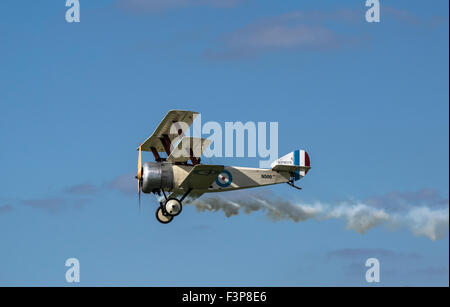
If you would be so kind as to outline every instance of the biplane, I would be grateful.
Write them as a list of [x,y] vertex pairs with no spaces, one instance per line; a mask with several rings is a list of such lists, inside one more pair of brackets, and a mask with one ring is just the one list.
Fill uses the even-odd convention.
[[[303,150],[296,150],[278,159],[271,164],[271,169],[267,169],[204,164],[201,163],[201,155],[211,142],[207,139],[184,136],[186,128],[191,126],[195,118],[199,113],[190,111],[170,110],[151,136],[138,146],[138,165],[136,178],[138,182],[139,208],[140,206],[141,192],[148,194],[152,193],[158,195],[161,200],[156,211],[156,217],[158,221],[164,224],[171,222],[173,218],[182,212],[182,204],[185,199],[193,200],[205,193],[223,192],[286,183],[295,188],[302,189],[294,184],[306,175],[311,168],[309,154]],[[152,152],[155,162],[146,162],[141,164],[141,151]],[[160,154],[166,154],[165,158]]]

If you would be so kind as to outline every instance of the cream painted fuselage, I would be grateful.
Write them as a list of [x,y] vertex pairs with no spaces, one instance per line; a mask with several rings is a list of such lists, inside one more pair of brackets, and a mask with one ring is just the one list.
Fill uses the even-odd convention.
[[[208,189],[199,190],[197,191],[203,193],[214,192],[222,192],[264,186],[290,182],[289,181],[291,175],[287,172],[277,172],[270,169],[266,169],[242,167],[225,166],[222,172],[217,175],[217,179],[212,183]],[[193,166],[189,165],[173,165],[174,190],[178,190],[181,184],[190,172]]]

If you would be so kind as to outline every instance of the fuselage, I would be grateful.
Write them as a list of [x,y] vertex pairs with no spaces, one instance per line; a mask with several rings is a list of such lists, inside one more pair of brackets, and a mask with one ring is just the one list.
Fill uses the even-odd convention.
[[[203,193],[212,192],[220,192],[264,186],[289,182],[290,176],[288,172],[277,172],[270,169],[266,169],[242,167],[225,166],[224,170],[218,175],[216,179],[207,190],[202,190]],[[174,165],[173,168],[174,188],[178,187],[190,172],[193,166],[187,165]]]

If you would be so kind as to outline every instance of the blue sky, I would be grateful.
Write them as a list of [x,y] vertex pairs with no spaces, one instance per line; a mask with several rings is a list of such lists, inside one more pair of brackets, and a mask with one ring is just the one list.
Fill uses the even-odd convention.
[[[153,0],[81,1],[81,23],[65,23],[65,1],[6,1],[0,2],[0,156],[2,175],[0,179],[0,285],[65,285],[65,259],[76,256],[81,262],[81,285],[246,286],[366,285],[364,260],[377,256],[381,265],[381,285],[448,285],[449,242],[448,237],[449,136],[448,1],[381,1],[381,23],[366,24],[364,1],[267,1],[263,0],[167,1]],[[263,211],[226,218],[222,212],[199,212],[191,205],[170,225],[159,225],[154,218],[156,203],[152,196],[144,195],[142,212],[138,212],[133,176],[136,168],[136,146],[148,137],[169,109],[184,109],[202,112],[202,121],[279,121],[279,156],[301,147],[309,152],[313,169],[301,182],[301,192],[284,185],[255,191],[297,202],[321,202],[334,206],[343,201],[360,201],[404,214],[413,206],[447,210],[445,236],[433,241],[410,230],[412,225],[378,225],[362,235],[349,228],[346,219],[309,220],[297,223],[287,220],[273,222]],[[258,167],[258,159],[212,159],[214,163]],[[152,160],[148,153],[143,160]]]

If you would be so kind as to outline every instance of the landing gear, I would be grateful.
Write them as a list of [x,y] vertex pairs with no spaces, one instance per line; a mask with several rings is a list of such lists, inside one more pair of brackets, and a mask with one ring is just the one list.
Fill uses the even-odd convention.
[[289,181],[288,180],[287,184],[294,188],[299,189],[297,190],[302,190],[302,188],[295,185],[296,175],[292,173],[291,174]]
[[294,188],[299,189],[297,190],[302,190],[302,188],[295,185],[293,181],[289,181],[288,183],[287,181],[287,184]]
[[164,204],[164,208],[166,213],[169,215],[174,217],[180,214],[182,210],[182,205],[180,201],[174,198],[169,198]]
[[165,224],[170,223],[173,219],[173,218],[181,213],[182,209],[182,202],[186,197],[192,190],[193,189],[190,189],[186,191],[186,192],[179,200],[175,198],[167,198],[166,194],[164,190],[161,190],[164,196],[165,200],[164,202],[160,202],[160,206],[157,210],[156,213],[156,217],[159,222]]
[[159,207],[156,212],[156,216],[157,220],[161,223],[166,224],[171,222],[173,218],[173,216],[166,214],[164,214],[163,209],[160,207]]

